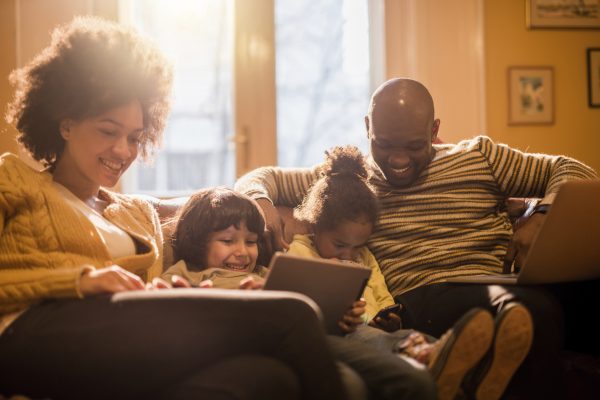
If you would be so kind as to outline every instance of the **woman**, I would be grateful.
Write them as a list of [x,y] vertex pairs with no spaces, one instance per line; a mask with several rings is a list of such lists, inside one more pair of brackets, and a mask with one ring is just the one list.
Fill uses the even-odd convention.
[[[281,297],[257,292],[229,293],[188,289],[153,291],[170,285],[156,278],[162,271],[162,235],[155,210],[144,201],[108,191],[138,156],[147,157],[160,141],[169,108],[171,70],[158,50],[126,27],[93,18],[79,18],[53,32],[52,43],[30,63],[10,76],[17,90],[6,117],[19,131],[18,141],[46,168],[38,172],[10,153],[0,157],[0,394],[58,398],[214,398],[295,398],[318,399],[341,398],[343,390],[332,359],[313,309],[299,297]],[[174,280],[185,287],[185,280]]]

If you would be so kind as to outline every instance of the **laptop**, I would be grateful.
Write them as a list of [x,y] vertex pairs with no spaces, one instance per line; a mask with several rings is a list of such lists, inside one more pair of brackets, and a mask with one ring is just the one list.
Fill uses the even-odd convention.
[[321,310],[326,331],[332,334],[338,334],[342,332],[338,326],[338,322],[354,301],[358,300],[362,295],[371,273],[370,268],[351,263],[326,259],[301,257],[277,252],[271,260],[263,290],[277,290],[297,292],[308,296],[318,305]]
[[448,278],[446,282],[497,284],[541,284],[588,280],[600,278],[600,180],[589,181],[577,180],[562,184],[547,214],[544,222],[534,240],[518,274],[494,275],[478,275]]

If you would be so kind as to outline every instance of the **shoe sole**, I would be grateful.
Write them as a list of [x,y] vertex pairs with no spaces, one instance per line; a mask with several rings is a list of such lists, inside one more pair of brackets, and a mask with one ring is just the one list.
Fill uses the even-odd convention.
[[438,400],[451,400],[455,398],[465,374],[475,365],[479,362],[489,349],[493,339],[494,331],[494,323],[490,313],[481,309],[467,313],[460,321],[464,324],[459,323],[455,324],[453,335],[445,346],[446,347],[433,363],[430,370],[437,384]]
[[507,310],[500,318],[496,328],[495,340],[493,345],[493,356],[491,364],[488,370],[483,378],[480,382],[475,393],[476,400],[489,400],[500,399],[512,377],[527,355],[530,349],[533,338],[533,324],[531,316],[528,310],[519,304]]

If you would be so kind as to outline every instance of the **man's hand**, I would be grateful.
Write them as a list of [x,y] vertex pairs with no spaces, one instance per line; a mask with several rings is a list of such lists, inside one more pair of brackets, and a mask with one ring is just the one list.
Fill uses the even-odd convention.
[[144,290],[145,286],[141,278],[117,265],[112,266],[96,270],[87,271],[80,277],[79,286],[80,292],[85,296],[95,295],[105,293],[114,293],[123,291]]
[[545,218],[545,214],[539,213],[534,213],[525,221],[524,221],[514,233],[508,248],[504,262],[504,267],[503,272],[508,273],[512,271],[513,262],[515,270],[520,269],[531,246],[531,245]]
[[363,323],[361,316],[365,313],[366,303],[365,299],[361,299],[361,300],[354,302],[351,308],[346,312],[342,318],[338,323],[341,330],[345,333],[350,333],[355,331],[359,325]]
[[276,207],[268,200],[263,198],[256,201],[261,208],[266,222],[265,243],[272,248],[266,250],[270,253],[284,249],[289,249],[289,244],[285,241],[284,234],[284,223]]

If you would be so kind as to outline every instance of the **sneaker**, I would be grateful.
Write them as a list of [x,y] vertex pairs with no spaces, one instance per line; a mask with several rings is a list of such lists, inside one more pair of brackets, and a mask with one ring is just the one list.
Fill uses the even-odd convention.
[[533,338],[533,323],[529,311],[522,305],[513,303],[499,313],[495,320],[495,336],[490,357],[485,360],[478,375],[480,378],[474,394],[476,400],[489,400],[500,399],[514,374],[529,352]]
[[436,383],[439,400],[451,400],[455,398],[460,388],[462,380],[466,373],[476,365],[488,351],[493,340],[494,324],[492,316],[487,310],[476,308],[468,312],[456,322],[454,326],[450,329],[438,340],[432,343],[427,343],[423,335],[419,333],[413,334],[406,340],[398,344],[397,351],[426,365]]

